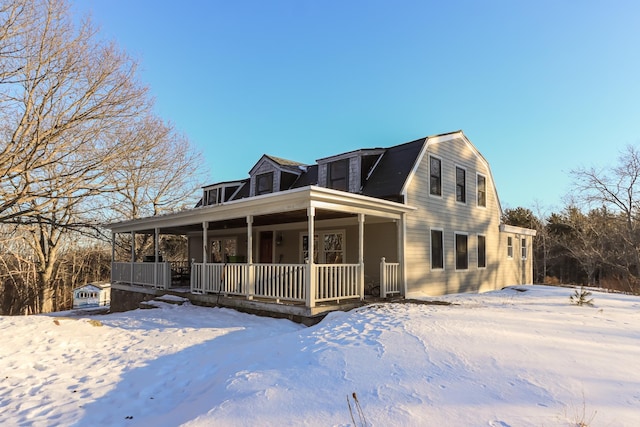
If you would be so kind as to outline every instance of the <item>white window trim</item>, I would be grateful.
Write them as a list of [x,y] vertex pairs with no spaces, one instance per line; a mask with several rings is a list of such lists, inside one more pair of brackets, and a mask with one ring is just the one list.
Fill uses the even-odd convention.
[[[460,272],[468,272],[469,270],[469,257],[470,253],[469,248],[469,233],[465,232],[458,231],[454,231],[454,246],[454,267],[455,271]],[[462,235],[466,236],[467,240],[467,248],[466,252],[467,256],[467,265],[466,269],[461,269],[457,268],[457,241],[456,236],[458,235]]]
[[[429,263],[431,271],[444,271],[446,268],[446,256],[444,244],[444,238],[445,234],[443,228],[432,227],[434,228],[430,228],[429,237]],[[433,268],[432,261],[432,251],[433,247],[431,231],[437,231],[441,232],[442,256],[442,268]]]
[[[486,269],[487,267],[487,236],[484,234],[477,234],[476,237],[476,265],[477,269],[482,270]],[[484,257],[485,265],[486,266],[482,267],[478,265],[479,261],[479,252],[478,237],[481,237],[480,236],[484,237],[485,247],[485,255]]]
[[521,237],[520,239],[521,245],[521,258],[522,260],[526,260],[528,255],[528,245],[527,240],[525,237]]
[[[481,209],[487,209],[488,201],[488,179],[486,175],[479,172],[476,172],[476,207],[480,208]],[[482,176],[484,178],[485,182],[485,205],[483,206],[478,204],[478,176]]]
[[[454,194],[455,202],[462,205],[468,205],[468,191],[467,178],[468,172],[467,168],[458,164],[454,164],[454,190],[455,188]],[[464,170],[465,177],[464,188],[464,202],[462,202],[457,200],[457,169]]]
[[[443,163],[444,163],[442,158],[431,154],[429,154],[428,159],[429,160],[428,167],[428,171],[429,181],[428,185],[429,189],[428,193],[430,197],[441,199],[444,197],[444,191],[443,168]],[[440,195],[434,194],[431,193],[431,157],[440,161]]]
[[[324,240],[324,236],[328,234],[342,234],[342,254],[343,264],[346,263],[346,259],[347,235],[345,229],[338,229],[334,230],[316,230],[314,234],[318,237],[318,245],[315,249],[318,253],[318,259],[317,264],[325,264],[326,260],[326,254],[324,250],[323,244]],[[303,255],[303,237],[308,236],[308,232],[301,232],[299,240],[299,250],[300,262],[303,263],[305,262]]]
[[[507,236],[506,246],[507,250],[507,259],[513,259],[513,237],[511,236]],[[508,243],[511,241],[511,244]]]

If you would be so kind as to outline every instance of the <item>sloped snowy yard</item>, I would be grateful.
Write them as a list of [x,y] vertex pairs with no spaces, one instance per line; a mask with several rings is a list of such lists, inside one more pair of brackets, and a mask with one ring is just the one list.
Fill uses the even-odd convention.
[[306,328],[285,320],[262,318],[229,310],[161,304],[161,308],[85,318],[69,318],[52,316],[0,317],[0,425],[51,426],[284,426],[352,426],[346,398],[355,391],[370,426],[570,426],[582,420],[592,426],[640,426],[640,297],[594,293],[595,307],[579,307],[569,304],[570,289],[530,286],[476,295],[455,295],[437,298],[455,305],[380,304],[345,313],[333,313],[317,326]]

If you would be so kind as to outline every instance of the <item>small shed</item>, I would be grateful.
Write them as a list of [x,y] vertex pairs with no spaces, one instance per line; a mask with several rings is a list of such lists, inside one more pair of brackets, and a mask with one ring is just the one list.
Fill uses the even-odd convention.
[[73,289],[73,308],[82,308],[106,306],[110,305],[111,287],[111,283],[89,283],[77,288]]

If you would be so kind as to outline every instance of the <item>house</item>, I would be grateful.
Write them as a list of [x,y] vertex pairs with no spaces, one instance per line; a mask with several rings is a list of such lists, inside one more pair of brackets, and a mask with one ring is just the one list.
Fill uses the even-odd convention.
[[[535,230],[501,224],[501,207],[489,164],[462,131],[427,137],[385,148],[367,148],[318,159],[315,164],[304,164],[264,154],[249,172],[249,178],[218,183],[202,188],[202,199],[195,208],[171,214],[109,224],[114,241],[118,235],[150,234],[155,238],[155,249],[147,263],[134,258],[114,260],[112,267],[114,300],[134,298],[133,293],[157,294],[171,289],[177,268],[188,271],[189,283],[188,293],[201,304],[210,301],[252,310],[311,316],[362,299],[368,294],[413,296],[488,291],[509,285],[531,283],[533,275],[531,251]],[[160,260],[159,238],[160,234],[181,234],[188,238],[188,261],[178,267]]]
[[83,308],[107,306],[110,304],[111,292],[111,287],[110,283],[91,283],[78,287],[73,290],[73,308]]

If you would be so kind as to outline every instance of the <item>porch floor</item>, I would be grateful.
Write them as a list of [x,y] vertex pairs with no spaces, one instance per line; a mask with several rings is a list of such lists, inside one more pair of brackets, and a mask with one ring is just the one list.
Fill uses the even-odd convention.
[[[346,311],[369,304],[389,300],[378,297],[366,296],[364,301],[357,299],[346,299],[339,302],[341,303],[331,302],[317,303],[314,308],[306,307],[304,303],[299,303],[288,301],[281,301],[276,303],[273,299],[264,299],[256,297],[250,301],[242,296],[238,296],[219,294],[193,294],[189,287],[173,287],[169,289],[156,289],[130,285],[122,283],[112,283],[112,289],[128,293],[146,294],[148,300],[164,295],[173,295],[186,298],[194,305],[213,307],[226,307],[253,314],[270,317],[285,318],[309,326],[313,325],[321,321],[331,311]],[[112,293],[112,300],[120,297],[118,292]],[[116,303],[111,305],[121,306],[120,302]],[[136,306],[129,309],[138,308]]]

